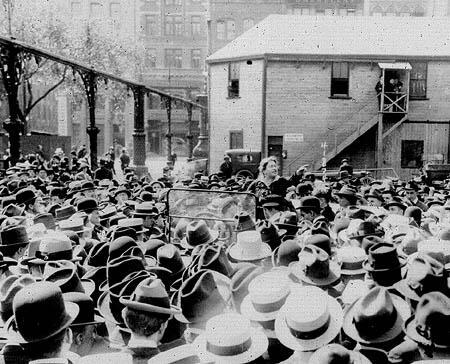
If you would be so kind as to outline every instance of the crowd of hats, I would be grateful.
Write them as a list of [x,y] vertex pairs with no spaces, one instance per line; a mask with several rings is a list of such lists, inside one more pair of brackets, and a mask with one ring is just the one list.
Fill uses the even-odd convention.
[[[368,175],[356,179],[346,172],[335,182],[316,181],[306,175],[283,196],[267,193],[258,197],[257,205],[249,209],[248,200],[237,198],[237,193],[247,192],[252,199],[255,185],[253,179],[233,177],[226,180],[221,173],[150,182],[138,178],[130,168],[125,172],[125,180],[96,180],[56,169],[45,169],[45,177],[37,178],[39,164],[21,163],[6,171],[0,190],[0,314],[3,345],[13,342],[22,345],[43,341],[70,327],[89,324],[101,326],[112,351],[126,347],[131,335],[122,314],[126,308],[167,318],[169,322],[163,341],[187,344],[190,350],[172,350],[174,356],[155,356],[151,362],[281,363],[409,363],[422,359],[450,357],[450,183],[427,183],[420,178],[407,183],[391,178],[376,181]],[[179,199],[171,198],[169,188],[190,190]],[[221,216],[227,235],[216,226]],[[207,200],[201,196],[207,191],[215,197]],[[231,211],[237,211],[235,216],[226,216]]]

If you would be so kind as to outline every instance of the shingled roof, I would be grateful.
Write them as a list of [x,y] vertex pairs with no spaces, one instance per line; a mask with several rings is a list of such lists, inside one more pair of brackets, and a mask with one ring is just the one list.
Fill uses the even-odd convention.
[[293,55],[312,56],[350,56],[384,58],[391,59],[395,57],[432,57],[443,58],[450,57],[450,18],[412,17],[355,17],[323,16],[281,15],[270,15],[262,21],[227,45],[207,58],[207,62],[211,63],[240,58],[260,57],[264,55],[280,55],[289,56]]

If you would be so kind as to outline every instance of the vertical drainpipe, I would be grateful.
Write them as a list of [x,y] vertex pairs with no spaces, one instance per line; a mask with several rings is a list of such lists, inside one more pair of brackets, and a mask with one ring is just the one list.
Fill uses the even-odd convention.
[[264,55],[263,61],[262,84],[262,103],[261,126],[261,155],[263,159],[266,155],[266,102],[267,80],[267,66],[268,60],[266,55]]

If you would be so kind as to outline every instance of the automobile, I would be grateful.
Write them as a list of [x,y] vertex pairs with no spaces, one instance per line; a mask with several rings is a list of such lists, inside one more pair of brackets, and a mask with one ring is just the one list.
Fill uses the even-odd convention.
[[261,152],[248,149],[231,149],[225,151],[225,154],[230,156],[231,161],[232,165],[232,174],[238,176],[246,177],[257,178],[259,172],[258,169],[261,159]]

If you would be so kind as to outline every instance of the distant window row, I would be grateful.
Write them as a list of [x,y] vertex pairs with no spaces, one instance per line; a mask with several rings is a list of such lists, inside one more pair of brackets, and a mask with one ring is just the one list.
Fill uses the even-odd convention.
[[320,9],[305,7],[301,8],[293,8],[291,13],[298,15],[324,15],[331,16],[329,15],[340,16],[362,16],[364,11],[350,8],[344,8],[338,9],[334,8]]
[[[185,22],[183,16],[177,15],[169,15],[164,18],[164,35],[169,36],[183,36],[185,31]],[[159,30],[161,26],[157,15],[144,15],[142,21],[142,30],[146,36],[157,36],[161,34]],[[190,34],[193,36],[200,35],[202,31],[202,16],[195,15],[190,17]]]
[[[101,17],[105,15],[104,11],[105,7],[102,3],[95,1],[89,2],[89,15],[92,17]],[[119,18],[121,10],[120,3],[118,2],[113,2],[109,4],[109,16],[113,18]],[[82,1],[71,1],[71,11],[74,16],[78,16],[82,14],[83,10],[82,9]]]
[[[236,24],[235,20],[231,19],[225,20],[218,20],[216,24],[216,38],[220,40],[233,40],[236,36]],[[254,26],[254,19],[248,18],[243,20],[242,28],[243,33]]]
[[[330,93],[332,97],[349,97],[350,66],[348,62],[332,62],[331,71],[331,78]],[[411,62],[412,68],[410,72],[409,95],[410,99],[421,99],[426,98],[427,84],[427,62]],[[230,62],[228,65],[228,83],[227,90],[228,98],[238,98],[240,94],[240,62]]]
[[[164,49],[164,68],[183,68],[183,49]],[[201,69],[203,65],[202,57],[202,53],[201,49],[190,49],[190,68],[195,69]],[[148,49],[148,55],[145,66],[148,68],[156,68],[157,62],[156,49]],[[186,64],[184,68],[188,68]]]
[[375,6],[375,7],[371,9],[371,15],[374,16],[414,16],[418,17],[425,16],[425,10],[420,6],[415,7],[417,8],[412,9],[408,7],[397,8],[393,6],[389,6],[388,8],[384,9],[383,8],[379,6]]

